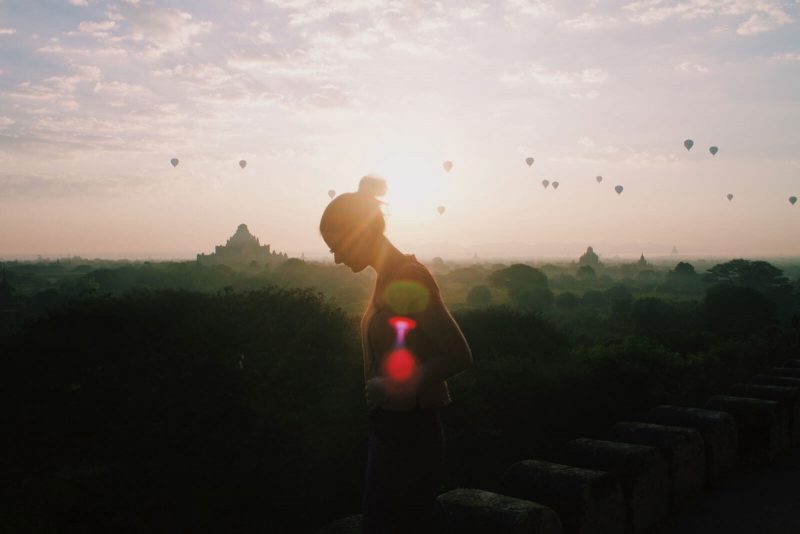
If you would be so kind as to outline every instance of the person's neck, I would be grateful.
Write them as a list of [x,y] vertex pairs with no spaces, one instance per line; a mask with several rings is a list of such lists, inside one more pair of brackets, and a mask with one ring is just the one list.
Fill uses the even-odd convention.
[[378,250],[374,260],[370,264],[376,272],[380,279],[396,265],[405,259],[405,255],[383,236],[378,247]]

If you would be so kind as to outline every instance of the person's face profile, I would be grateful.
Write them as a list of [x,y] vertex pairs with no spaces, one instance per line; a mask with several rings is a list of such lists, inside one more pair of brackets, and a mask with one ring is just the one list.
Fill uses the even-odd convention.
[[350,268],[354,272],[359,272],[368,266],[368,240],[363,238],[359,239],[336,239],[329,243],[330,251],[334,256],[334,264],[343,264]]

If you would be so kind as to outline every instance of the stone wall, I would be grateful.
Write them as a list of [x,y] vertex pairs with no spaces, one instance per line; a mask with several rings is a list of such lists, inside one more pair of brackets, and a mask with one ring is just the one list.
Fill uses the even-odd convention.
[[[800,443],[800,360],[790,360],[766,373],[757,375],[748,383],[731,386],[728,395],[714,395],[702,407],[656,406],[640,421],[623,421],[610,428],[604,440],[580,438],[562,445],[557,463],[525,458],[510,466],[501,477],[501,493],[475,488],[457,488],[437,496],[437,533],[481,533],[492,532],[536,534],[637,534],[657,530],[670,514],[677,514],[691,501],[702,497],[703,490],[723,484],[727,476],[742,465],[761,466]],[[323,527],[317,534],[355,534],[361,532],[360,515],[356,514],[335,521]]]

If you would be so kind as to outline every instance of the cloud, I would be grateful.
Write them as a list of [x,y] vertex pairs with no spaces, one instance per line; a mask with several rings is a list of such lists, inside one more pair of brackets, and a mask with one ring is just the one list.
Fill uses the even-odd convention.
[[538,64],[533,64],[526,67],[518,69],[515,73],[506,73],[501,77],[501,81],[513,84],[523,83],[531,81],[535,82],[542,86],[554,88],[574,88],[589,84],[604,84],[608,79],[608,73],[604,70],[600,68],[588,68],[576,71],[572,71],[552,70]]
[[342,69],[343,65],[330,63],[313,57],[308,51],[301,49],[270,52],[244,51],[231,54],[227,60],[227,65],[234,68],[277,76],[307,79],[324,79],[334,72]]
[[556,14],[556,10],[551,2],[544,0],[507,0],[506,5],[507,9],[515,12],[519,14],[534,18],[542,18],[552,16]]
[[232,76],[229,72],[218,65],[207,63],[200,64],[181,64],[169,69],[163,69],[154,71],[154,75],[171,77],[182,82],[205,87],[213,87],[221,85],[232,80]]
[[313,107],[323,109],[343,108],[349,106],[353,100],[348,93],[337,87],[329,84],[322,87],[317,91],[303,99],[302,102]]
[[800,61],[800,52],[788,52],[786,53],[773,55],[770,59],[774,61],[789,61],[787,62],[796,61]]
[[9,126],[14,124],[15,122],[14,120],[8,117],[2,116],[0,116],[0,128],[5,128]]
[[109,82],[97,82],[94,86],[93,93],[101,97],[106,105],[116,107],[130,106],[135,103],[142,103],[148,101],[154,101],[156,96],[151,90],[139,85],[116,81]]
[[289,24],[299,26],[312,24],[324,21],[336,16],[351,15],[360,12],[373,10],[385,6],[384,0],[267,0],[267,2],[289,12]]
[[592,100],[596,99],[599,95],[599,91],[595,90],[591,90],[583,92],[571,92],[567,94],[571,98],[579,100]]
[[736,33],[740,35],[753,35],[769,31],[786,22],[781,22],[767,18],[759,14],[753,14],[749,19],[737,28]]
[[0,35],[12,35],[16,33],[16,29],[12,28],[0,28]]
[[462,20],[474,22],[481,25],[485,23],[484,18],[484,13],[491,5],[487,3],[482,3],[475,5],[461,7],[458,11],[457,16]]
[[76,47],[59,43],[38,47],[37,52],[58,54],[70,59],[76,56],[99,59],[113,57],[131,56],[148,60],[156,60],[168,55],[181,55],[196,44],[197,39],[211,32],[213,25],[210,21],[198,20],[187,12],[171,8],[161,8],[151,3],[144,4],[134,0],[126,0],[108,8],[106,12],[107,19],[99,21],[82,21],[78,26],[78,32],[66,32],[67,37],[83,36],[88,35],[96,39],[100,46],[88,46]]
[[574,18],[563,20],[558,25],[573,30],[588,31],[612,26],[617,22],[616,17],[586,13],[582,13],[580,16]]
[[210,21],[197,20],[189,13],[173,8],[160,8],[151,4],[143,4],[129,0],[123,3],[110,7],[107,13],[109,21],[96,24],[104,24],[107,29],[117,31],[110,35],[101,32],[95,36],[107,45],[128,44],[130,48],[149,60],[158,59],[168,54],[181,54],[191,47],[199,36],[209,33],[214,26]]
[[441,51],[435,42],[430,42],[426,43],[421,41],[409,40],[398,40],[389,44],[389,48],[394,51],[407,53],[415,56],[442,59],[446,57]]
[[327,31],[318,31],[308,40],[306,44],[310,53],[327,61],[336,61],[337,57],[342,59],[359,61],[371,58],[376,44],[386,38],[375,28],[364,28],[361,24],[353,22],[341,22],[333,26]]
[[577,100],[593,100],[599,97],[600,93],[596,87],[606,83],[609,77],[608,73],[603,68],[588,68],[572,71],[568,71],[549,69],[539,64],[533,64],[526,67],[519,68],[516,72],[503,74],[499,81],[511,86],[526,86],[532,83],[538,85],[551,91],[555,94],[562,95]]
[[52,76],[45,79],[40,83],[34,83],[27,81],[19,83],[14,90],[4,92],[0,95],[22,103],[34,104],[38,106],[49,105],[55,110],[62,111],[73,111],[80,108],[76,95],[76,89],[80,84],[96,82],[101,78],[101,72],[99,68],[91,66],[76,66],[73,74],[61,76]]
[[116,26],[116,21],[110,20],[97,22],[93,21],[82,21],[78,27],[79,31],[84,33],[95,34],[99,33],[106,36],[106,32],[112,29]]
[[627,4],[622,9],[628,13],[628,20],[639,24],[646,25],[662,22],[671,19],[686,20],[705,19],[725,17],[748,17],[737,27],[737,35],[752,35],[772,30],[778,27],[793,21],[793,17],[787,12],[783,4],[775,0],[684,0],[680,1],[660,0],[638,0]]
[[592,138],[586,137],[582,137],[578,139],[578,143],[582,148],[585,153],[584,156],[590,159],[605,158],[617,155],[622,151],[618,147],[611,145],[598,145]]
[[59,55],[69,59],[80,57],[84,59],[89,59],[120,58],[128,56],[128,51],[124,48],[117,46],[113,46],[89,48],[78,48],[64,47],[60,45],[47,45],[36,49],[37,52]]
[[80,7],[87,7],[89,4],[88,0],[68,0],[69,4]]
[[249,36],[254,36],[256,41],[263,43],[271,43],[274,39],[269,27],[265,22],[259,21],[253,21],[248,25],[249,29],[245,33]]
[[703,65],[698,64],[686,61],[680,63],[675,67],[676,71],[687,73],[707,74],[709,72],[709,68]]

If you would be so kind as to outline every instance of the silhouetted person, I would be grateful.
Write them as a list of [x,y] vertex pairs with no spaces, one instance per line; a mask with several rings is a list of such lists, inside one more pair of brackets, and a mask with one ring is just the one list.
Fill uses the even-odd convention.
[[377,273],[374,291],[361,322],[366,401],[368,408],[368,453],[362,509],[363,532],[367,534],[425,533],[435,531],[435,501],[440,489],[445,443],[439,409],[452,401],[445,380],[473,365],[471,351],[459,328],[444,304],[433,276],[414,256],[401,253],[384,235],[385,223],[378,198],[386,192],[385,180],[367,175],[360,181],[358,192],[341,194],[329,203],[321,218],[320,233],[334,255],[335,264],[343,263],[357,273],[370,265]]

